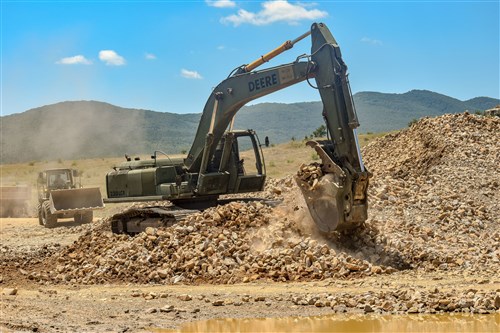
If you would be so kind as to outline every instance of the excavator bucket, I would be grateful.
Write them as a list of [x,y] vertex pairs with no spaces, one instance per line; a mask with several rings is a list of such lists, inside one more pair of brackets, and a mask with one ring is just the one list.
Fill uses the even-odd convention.
[[336,182],[333,174],[325,174],[316,182],[315,180],[313,185],[297,176],[295,178],[304,198],[311,216],[320,232],[327,235],[338,230],[348,229],[350,226],[346,224],[344,214],[344,207],[343,194],[345,184],[340,184]]
[[80,188],[78,189],[72,189],[52,190],[50,196],[50,209],[52,214],[61,213],[79,212],[79,211],[100,209],[104,208],[103,200],[99,188]]
[[322,163],[316,163],[309,165],[302,165],[295,179],[303,195],[311,216],[321,233],[328,235],[335,231],[339,231],[356,228],[367,219],[367,211],[366,190],[368,183],[369,174],[367,172],[354,181],[351,178],[350,173],[343,169],[333,161],[323,148],[323,145],[315,141],[310,141],[306,144],[315,149],[318,154],[322,159]]

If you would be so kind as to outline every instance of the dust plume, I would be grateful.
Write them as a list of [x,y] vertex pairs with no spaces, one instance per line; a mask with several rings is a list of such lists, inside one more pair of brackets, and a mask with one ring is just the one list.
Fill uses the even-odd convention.
[[300,243],[305,237],[322,245],[327,243],[331,248],[334,244],[329,244],[328,240],[318,231],[310,214],[304,199],[297,186],[288,187],[283,194],[283,204],[279,205],[274,209],[272,218],[268,225],[264,226],[256,231],[252,238],[252,249],[258,252],[262,252],[274,248],[280,248],[288,244]]
[[2,163],[57,160],[117,156],[127,153],[132,155],[145,152],[144,141],[144,110],[122,109],[106,103],[91,101],[81,101],[79,102],[64,102],[52,105],[50,111],[43,108],[32,109],[17,117],[15,127],[10,116],[3,117],[2,122]]

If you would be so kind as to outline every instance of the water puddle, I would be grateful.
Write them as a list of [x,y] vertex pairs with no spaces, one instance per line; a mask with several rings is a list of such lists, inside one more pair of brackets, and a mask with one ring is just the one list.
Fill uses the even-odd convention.
[[364,315],[334,315],[310,317],[306,317],[231,319],[213,319],[204,321],[185,323],[177,330],[153,330],[157,332],[193,333],[198,332],[266,332],[420,332],[460,333],[471,332],[500,332],[500,314],[488,315],[443,314],[435,315],[374,315],[370,316]]

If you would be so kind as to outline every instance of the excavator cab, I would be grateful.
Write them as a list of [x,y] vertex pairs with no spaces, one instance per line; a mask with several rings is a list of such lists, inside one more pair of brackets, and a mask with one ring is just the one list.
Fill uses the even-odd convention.
[[234,132],[236,139],[233,144],[233,149],[235,157],[237,169],[234,193],[239,193],[261,191],[264,187],[265,178],[266,178],[263,156],[259,140],[255,132],[253,130]]
[[263,156],[259,140],[256,134],[253,130],[240,130],[234,131],[226,132],[220,141],[212,157],[207,166],[206,172],[200,173],[197,189],[199,194],[241,193],[259,191],[263,189],[266,176]]

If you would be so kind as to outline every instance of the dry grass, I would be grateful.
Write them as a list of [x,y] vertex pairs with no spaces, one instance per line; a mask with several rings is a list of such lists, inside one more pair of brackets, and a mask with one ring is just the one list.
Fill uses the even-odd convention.
[[[273,178],[279,178],[288,175],[295,174],[302,163],[307,164],[313,162],[319,161],[319,158],[315,151],[305,145],[306,141],[291,141],[287,143],[269,147],[263,147],[263,151],[265,160],[267,175]],[[372,133],[368,134],[361,134],[358,138],[359,142],[362,147],[377,138],[385,135],[386,133]]]
[[[71,168],[76,169],[82,172],[81,180],[83,187],[99,187],[104,196],[106,192],[105,181],[105,176],[107,172],[111,171],[113,166],[124,161],[124,157],[116,157],[112,158],[100,158],[76,160],[40,161],[33,161],[28,163],[18,164],[10,164],[0,165],[1,177],[1,185],[31,185],[33,189],[32,194],[34,201],[36,201],[36,181],[38,172],[52,168]],[[305,141],[290,141],[290,142],[269,147],[263,147],[267,174],[269,177],[276,178],[282,177],[290,174],[294,174],[302,163],[309,163],[319,159],[313,149],[305,146]],[[359,136],[359,141],[362,146],[378,137],[382,136],[386,133],[378,133],[374,134],[363,134]],[[243,157],[248,156],[251,152],[242,152]],[[141,156],[141,159],[149,158],[149,156]],[[182,157],[180,156],[170,156],[173,157]]]

